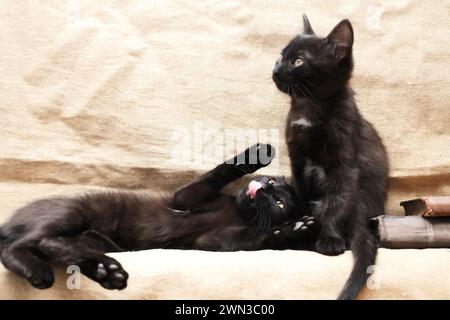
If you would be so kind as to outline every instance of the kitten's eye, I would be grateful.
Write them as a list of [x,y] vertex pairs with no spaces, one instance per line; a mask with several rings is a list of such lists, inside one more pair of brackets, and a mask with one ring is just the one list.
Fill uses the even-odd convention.
[[278,200],[277,201],[277,205],[282,209],[284,209],[284,205],[282,201]]
[[276,182],[272,179],[271,178],[268,182],[269,184],[274,185],[275,183]]
[[294,63],[294,66],[297,67],[301,66],[303,63],[303,59],[301,58],[297,58]]

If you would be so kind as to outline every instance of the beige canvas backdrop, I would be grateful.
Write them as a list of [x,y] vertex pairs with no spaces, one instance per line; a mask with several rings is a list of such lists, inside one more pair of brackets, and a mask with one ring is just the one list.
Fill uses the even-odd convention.
[[[52,1],[2,1],[0,5],[0,60],[1,118],[0,181],[5,182],[41,182],[132,187],[171,187],[189,178],[183,163],[173,164],[170,155],[179,142],[180,133],[187,131],[193,138],[195,125],[220,130],[243,128],[280,130],[280,167],[267,170],[274,174],[290,174],[283,138],[283,126],[289,99],[277,90],[270,79],[272,67],[282,47],[301,27],[301,13],[307,12],[317,34],[326,35],[341,18],[350,17],[355,29],[355,68],[353,84],[361,111],[378,129],[388,148],[391,164],[391,199],[388,213],[399,213],[398,199],[424,194],[449,194],[450,167],[449,128],[450,112],[449,2],[419,1],[334,1],[254,1]],[[190,170],[207,170],[212,164],[207,162],[188,166]],[[194,147],[204,148],[207,142]]]
[[[49,194],[66,194],[98,187],[150,188],[171,189],[209,168],[224,157],[209,157],[213,140],[226,155],[234,151],[225,149],[226,132],[236,133],[237,129],[263,130],[255,139],[262,140],[265,129],[273,142],[279,141],[279,158],[264,172],[289,175],[288,159],[283,139],[284,120],[288,109],[288,98],[276,90],[271,80],[271,71],[281,49],[291,37],[301,30],[301,14],[307,13],[317,34],[326,35],[340,19],[350,18],[355,32],[355,69],[352,83],[361,112],[379,131],[388,149],[391,162],[391,186],[387,214],[401,214],[399,200],[427,194],[450,195],[449,101],[450,65],[450,3],[445,1],[255,1],[0,1],[0,160],[0,222],[14,209],[30,200]],[[182,142],[190,146],[183,154],[185,158],[204,156],[203,161],[180,161],[173,157]]]

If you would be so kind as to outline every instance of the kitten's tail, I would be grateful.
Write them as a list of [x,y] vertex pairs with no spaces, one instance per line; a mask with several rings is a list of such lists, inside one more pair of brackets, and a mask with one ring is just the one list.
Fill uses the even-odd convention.
[[375,263],[377,252],[377,241],[375,235],[372,234],[368,228],[360,228],[355,235],[351,243],[351,248],[354,258],[354,263],[352,271],[344,287],[338,297],[338,300],[350,300],[355,299],[360,291],[366,283],[370,275],[369,267],[374,265]]

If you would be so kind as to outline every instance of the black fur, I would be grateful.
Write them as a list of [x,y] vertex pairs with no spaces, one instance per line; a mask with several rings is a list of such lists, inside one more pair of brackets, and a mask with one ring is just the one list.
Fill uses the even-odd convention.
[[[286,136],[295,188],[303,200],[312,204],[313,215],[320,221],[321,231],[315,247],[318,252],[330,255],[340,254],[345,250],[351,248],[355,258],[355,263],[352,273],[339,297],[341,299],[354,299],[368,278],[367,268],[375,262],[377,245],[374,238],[368,230],[368,219],[383,213],[387,195],[388,177],[388,162],[386,152],[381,140],[373,126],[363,118],[357,108],[349,82],[353,67],[352,47],[353,43],[353,30],[349,20],[342,20],[325,39],[315,35],[307,18],[304,16],[304,33],[297,36],[283,49],[281,58],[277,62],[273,71],[273,79],[279,90],[290,95],[291,105],[286,124]],[[320,177],[321,181],[318,186],[307,182],[313,172]]]
[[126,192],[98,192],[70,198],[58,198],[39,200],[17,210],[10,220],[0,228],[0,249],[1,261],[9,270],[26,279],[35,287],[43,289],[52,286],[54,277],[49,262],[65,266],[78,264],[82,273],[109,289],[122,289],[126,287],[128,275],[118,261],[105,255],[106,252],[160,248],[192,249],[222,251],[294,248],[312,250],[318,227],[313,217],[303,216],[303,209],[293,188],[280,177],[259,177],[262,187],[251,200],[247,193],[247,188],[240,191],[236,197],[219,192],[227,184],[268,164],[260,160],[261,153],[267,148],[270,161],[276,151],[268,145],[255,145],[230,161],[222,164],[176,191],[173,196],[152,196],[146,193]]

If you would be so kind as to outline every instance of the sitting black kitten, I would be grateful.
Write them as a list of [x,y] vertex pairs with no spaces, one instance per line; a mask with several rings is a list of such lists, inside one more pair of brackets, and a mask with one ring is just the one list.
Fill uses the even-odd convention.
[[[275,154],[274,148],[266,145],[255,145],[233,159],[222,164],[176,191],[173,196],[164,197],[132,192],[100,192],[72,198],[58,198],[38,200],[16,211],[10,220],[0,228],[0,245],[1,261],[9,270],[26,279],[35,287],[43,289],[53,285],[54,275],[49,262],[65,266],[78,265],[82,273],[108,289],[125,289],[127,282],[128,274],[115,259],[108,257],[104,253],[125,250],[138,250],[156,248],[172,248],[220,251],[272,249],[312,249],[317,228],[312,217],[302,217],[302,206],[297,200],[294,189],[285,182],[284,178],[262,177],[253,181],[235,197],[220,192],[227,184],[268,164]],[[268,149],[269,159],[263,164],[259,156],[264,149]]]
[[[320,221],[321,231],[316,244],[316,250],[321,253],[331,255],[341,254],[345,250],[351,248],[355,258],[355,264],[351,275],[339,297],[343,299],[351,299],[355,297],[368,278],[367,268],[375,263],[377,245],[374,236],[369,232],[368,223],[369,219],[383,213],[387,196],[388,174],[388,163],[386,151],[380,138],[373,126],[365,120],[358,110],[349,81],[353,67],[352,47],[354,38],[352,26],[348,20],[341,21],[327,37],[316,36],[306,16],[304,16],[304,33],[293,38],[282,51],[282,56],[276,63],[273,73],[273,79],[279,90],[291,96],[291,105],[286,124],[286,137],[294,182],[294,186],[304,201],[314,204],[312,214]],[[322,181],[318,184],[308,182],[311,174],[320,176]]]

